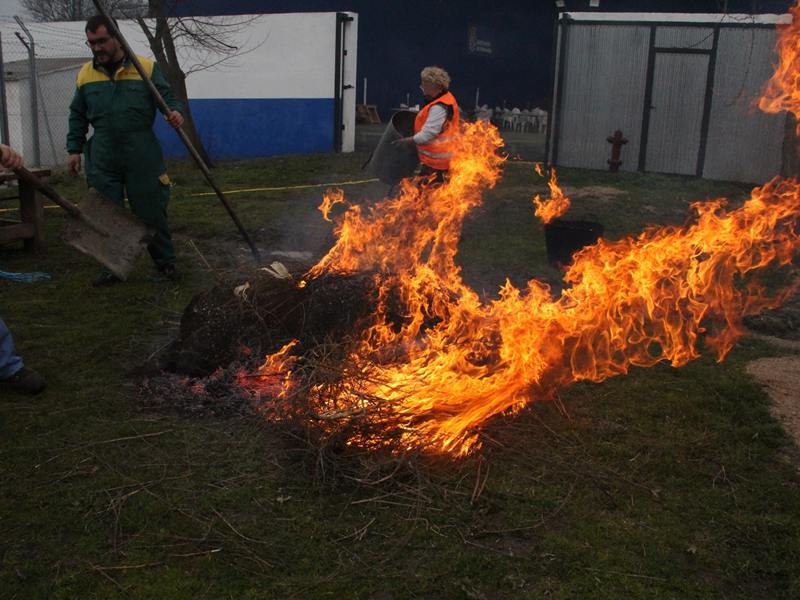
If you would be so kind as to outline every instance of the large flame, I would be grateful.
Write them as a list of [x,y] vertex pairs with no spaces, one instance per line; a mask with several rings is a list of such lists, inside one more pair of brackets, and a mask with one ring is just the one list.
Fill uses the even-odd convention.
[[[792,16],[792,24],[778,26],[779,35],[776,50],[779,60],[774,73],[770,79],[765,85],[759,103],[759,108],[765,112],[774,113],[782,111],[789,111],[797,117],[800,113],[800,0],[797,5],[788,9]],[[798,133],[800,133],[800,123],[798,123]]]
[[[770,288],[759,279],[766,269],[790,272],[800,245],[800,183],[777,178],[755,189],[741,207],[729,210],[724,199],[694,203],[695,221],[683,227],[652,227],[635,237],[600,242],[579,252],[565,275],[565,290],[555,298],[547,285],[533,279],[521,290],[507,281],[496,300],[484,301],[463,282],[456,258],[462,223],[500,176],[502,161],[496,151],[502,144],[496,128],[479,121],[466,127],[459,137],[448,182],[438,186],[419,179],[403,181],[399,195],[370,207],[349,206],[337,222],[337,243],[306,277],[333,273],[372,272],[378,292],[378,309],[360,332],[350,358],[357,366],[359,385],[340,385],[335,394],[312,388],[319,414],[339,415],[368,410],[364,398],[374,399],[400,423],[404,445],[421,445],[460,454],[475,446],[477,428],[490,417],[551,396],[555,390],[581,380],[598,381],[663,361],[679,367],[708,350],[722,360],[742,333],[741,318],[777,305],[797,289],[796,283]],[[798,71],[796,64],[797,29],[793,26],[781,32],[781,67],[769,84],[765,104],[776,98],[780,108],[796,110]],[[263,387],[283,396],[293,387],[286,347],[264,364]],[[347,202],[338,190],[327,196],[321,207],[327,216],[332,205]],[[551,173],[551,198],[558,198],[559,211],[568,200],[556,194],[555,172]],[[539,200],[536,214],[547,220],[556,214]],[[388,316],[399,309],[404,318],[400,324]]]

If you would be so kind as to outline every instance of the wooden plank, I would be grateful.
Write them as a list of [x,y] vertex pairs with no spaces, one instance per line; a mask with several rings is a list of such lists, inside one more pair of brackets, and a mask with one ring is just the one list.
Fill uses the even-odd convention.
[[[4,170],[0,170],[0,184],[8,182],[17,180],[17,175],[12,171]],[[45,168],[38,168],[34,169],[29,169],[32,173],[40,177],[46,177],[52,174],[52,170]]]
[[4,244],[21,240],[26,242],[35,236],[35,229],[33,225],[26,223],[20,223],[20,224],[0,226],[0,244]]
[[32,225],[34,229],[34,235],[30,238],[25,240],[25,247],[26,251],[37,251],[44,248],[44,214],[42,198],[33,187],[27,184],[23,181],[19,181],[20,211],[20,220],[25,223]]
[[373,124],[380,124],[381,120],[377,111],[377,105],[367,105],[367,109],[369,114],[370,122]]
[[356,104],[356,111],[357,123],[381,124],[381,121],[378,114],[376,105],[368,105]]

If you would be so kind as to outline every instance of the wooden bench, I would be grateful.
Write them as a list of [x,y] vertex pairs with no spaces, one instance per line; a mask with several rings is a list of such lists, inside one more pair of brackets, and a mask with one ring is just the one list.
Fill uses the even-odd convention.
[[370,105],[356,104],[356,117],[357,123],[379,124],[382,123],[378,114],[376,105]]
[[[0,218],[0,244],[5,244],[23,240],[25,250],[32,252],[44,248],[44,213],[41,195],[33,188],[22,181],[18,181],[18,196],[4,197],[0,198],[0,206],[6,208],[9,200],[19,199],[20,221]],[[17,175],[11,171],[0,171],[0,184],[17,180]],[[39,177],[48,177],[51,173],[50,169],[31,169],[32,173]]]

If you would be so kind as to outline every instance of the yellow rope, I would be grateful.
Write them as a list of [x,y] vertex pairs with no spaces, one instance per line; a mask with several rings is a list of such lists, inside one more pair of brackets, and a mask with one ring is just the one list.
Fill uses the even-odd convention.
[[535,164],[544,165],[543,161],[537,161],[517,160],[509,159],[503,164],[516,164],[537,165]]
[[[277,187],[252,188],[236,190],[224,191],[224,195],[229,195],[265,191],[281,191],[297,189],[303,189],[319,187],[334,186],[357,185],[367,183],[372,183],[380,180],[376,178],[372,179],[340,182],[313,184],[306,184],[293,186]],[[204,192],[200,193],[190,194],[189,197],[214,196],[217,192]],[[0,213],[15,211],[20,210],[17,208],[8,208],[4,209],[0,209]],[[44,209],[59,208],[57,205],[44,205]]]
[[[336,186],[355,185],[380,181],[376,178],[373,179],[315,184],[308,184],[280,187],[274,187],[252,188],[227,191],[222,192],[226,195],[245,193],[268,191],[283,191],[287,190],[311,188],[317,187]],[[214,192],[204,192],[189,195],[190,197],[213,196],[217,194]]]

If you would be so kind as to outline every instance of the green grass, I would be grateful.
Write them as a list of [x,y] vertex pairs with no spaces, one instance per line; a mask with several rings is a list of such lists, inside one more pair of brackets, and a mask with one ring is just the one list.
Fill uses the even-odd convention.
[[[743,340],[722,365],[705,358],[680,369],[660,366],[596,384],[581,384],[562,391],[558,402],[537,403],[516,417],[499,418],[487,427],[484,451],[461,462],[415,459],[389,478],[395,465],[365,456],[339,459],[343,472],[319,471],[330,464],[252,420],[178,416],[141,410],[137,401],[138,378],[130,372],[172,337],[182,310],[193,295],[211,285],[217,274],[247,267],[247,253],[216,198],[191,196],[208,189],[189,164],[170,166],[176,186],[170,212],[185,280],[178,286],[150,280],[152,268],[144,258],[127,284],[99,290],[88,286],[99,267],[58,240],[63,215],[48,209],[47,252],[32,256],[13,248],[0,248],[0,269],[16,271],[45,270],[53,274],[52,283],[21,284],[0,280],[0,313],[10,326],[25,361],[46,375],[49,387],[38,399],[4,396],[0,402],[0,596],[11,598],[319,598],[787,598],[800,596],[800,478],[786,456],[787,436],[769,413],[767,396],[743,371],[747,361],[775,352],[761,341]],[[491,295],[507,275],[518,285],[531,276],[555,276],[546,264],[543,235],[531,212],[531,197],[543,184],[529,165],[509,164],[504,179],[465,228],[460,254],[466,279]],[[577,200],[570,216],[596,215],[611,238],[636,232],[649,223],[683,223],[690,201],[723,195],[741,199],[746,187],[688,178],[563,170],[562,184],[615,186],[627,192],[613,200]],[[229,196],[241,218],[265,248],[322,250],[331,228],[317,213],[320,189]],[[223,189],[287,186],[368,178],[358,169],[367,156],[360,153],[224,163],[214,173]],[[386,186],[369,184],[346,188],[349,198],[379,198]],[[81,183],[58,175],[53,183],[70,198],[82,194]]]

